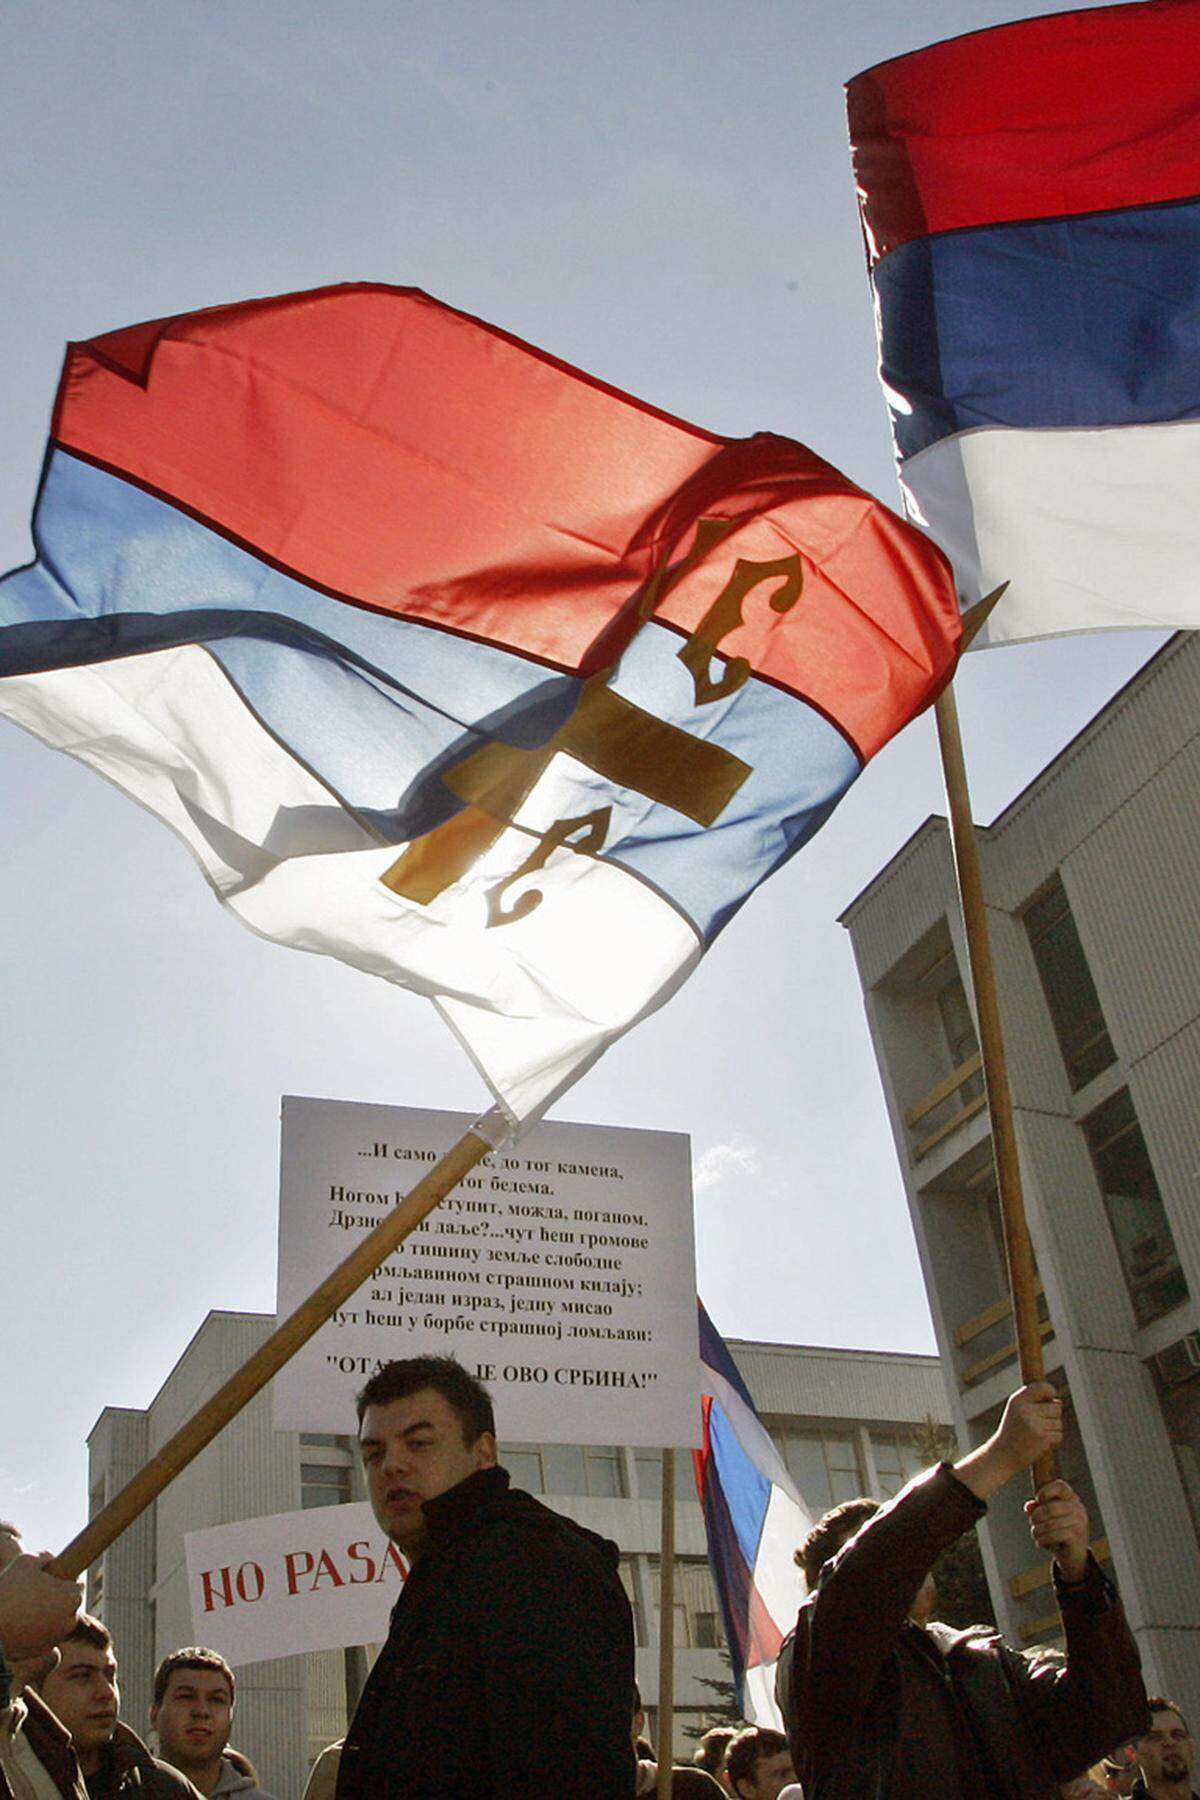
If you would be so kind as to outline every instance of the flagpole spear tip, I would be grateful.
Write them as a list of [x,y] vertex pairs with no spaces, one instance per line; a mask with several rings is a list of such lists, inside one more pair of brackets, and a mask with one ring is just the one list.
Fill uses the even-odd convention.
[[994,608],[1005,593],[1010,583],[1006,580],[962,613],[962,635],[959,652],[964,652],[969,648],[989,617]]

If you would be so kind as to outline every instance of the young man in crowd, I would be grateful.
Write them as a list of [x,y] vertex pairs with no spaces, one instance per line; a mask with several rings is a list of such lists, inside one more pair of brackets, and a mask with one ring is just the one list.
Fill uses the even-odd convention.
[[725,1760],[725,1768],[731,1791],[740,1800],[778,1800],[783,1790],[796,1780],[786,1736],[768,1727],[751,1726],[736,1734],[729,1745]]
[[983,1515],[988,1497],[1062,1441],[1062,1403],[1043,1381],[1011,1395],[994,1437],[956,1463],[925,1471],[884,1507],[869,1501],[848,1502],[825,1516],[797,1554],[811,1591],[780,1660],[777,1688],[797,1772],[808,1800],[929,1800],[975,1800],[1036,1800],[1080,1774],[1111,1747],[1145,1728],[1146,1702],[1137,1652],[1114,1590],[1089,1553],[1087,1511],[1065,1481],[1051,1481],[1025,1506],[1036,1545],[1054,1556],[1053,1582],[1065,1630],[1066,1660],[1023,1656],[982,1626],[961,1633],[931,1621],[937,1593],[929,1572],[938,1555]]
[[1182,1712],[1174,1702],[1160,1696],[1154,1696],[1149,1699],[1150,1727],[1135,1745],[1139,1774],[1131,1791],[1136,1800],[1196,1800],[1191,1780],[1194,1762],[1195,1746]]
[[694,1765],[710,1775],[728,1796],[732,1792],[725,1774],[725,1762],[729,1745],[738,1732],[733,1726],[715,1726],[706,1731],[700,1738],[693,1756]]
[[109,1632],[101,1622],[83,1613],[70,1633],[57,1644],[57,1660],[39,1669],[30,1679],[44,1703],[68,1734],[90,1800],[197,1800],[197,1791],[181,1773],[151,1756],[139,1737],[119,1719],[118,1667]]
[[436,1794],[448,1800],[494,1794],[603,1800],[634,1794],[635,1766],[629,1731],[633,1660],[632,1613],[619,1577],[617,1547],[509,1486],[508,1474],[498,1466],[493,1406],[485,1388],[451,1358],[428,1357],[386,1364],[358,1397],[359,1441],[374,1515],[411,1567],[341,1752],[337,1800],[392,1800]]
[[227,1748],[236,1702],[236,1683],[233,1669],[219,1653],[197,1645],[173,1652],[161,1661],[155,1674],[150,1719],[156,1731],[162,1759],[186,1775],[201,1795],[208,1797],[240,1796],[240,1800],[274,1800],[258,1784],[256,1771],[244,1756]]

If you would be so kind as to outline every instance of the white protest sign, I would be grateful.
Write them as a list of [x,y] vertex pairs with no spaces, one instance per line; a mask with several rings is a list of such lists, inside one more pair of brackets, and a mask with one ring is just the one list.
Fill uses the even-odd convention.
[[185,1534],[185,1551],[196,1642],[221,1652],[232,1665],[318,1650],[379,1643],[387,1637],[389,1616],[408,1570],[403,1558],[378,1526],[368,1503],[354,1503],[262,1517]]
[[[275,1428],[340,1434],[355,1429],[354,1395],[382,1361],[430,1353],[453,1355],[482,1379],[494,1397],[501,1440],[690,1447],[700,1443],[698,1334],[689,1141],[683,1134],[544,1122],[514,1146],[491,1153],[273,1380]],[[286,1096],[283,1101],[278,1310],[285,1317],[471,1125],[471,1115]]]

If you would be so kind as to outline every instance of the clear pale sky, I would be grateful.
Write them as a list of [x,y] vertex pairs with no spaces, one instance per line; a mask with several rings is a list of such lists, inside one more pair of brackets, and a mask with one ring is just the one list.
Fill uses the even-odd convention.
[[[418,285],[670,410],[731,436],[766,428],[800,438],[892,504],[896,491],[846,145],[841,83],[866,65],[936,39],[1045,9],[1002,0],[773,0],[509,1],[443,0],[7,0],[0,128],[8,196],[0,442],[0,564],[29,558],[28,521],[64,342],[151,316],[352,278]],[[145,1405],[210,1307],[274,1310],[278,1102],[283,1092],[464,1109],[485,1105],[484,1087],[427,1004],[337,965],[263,943],[223,915],[175,838],[97,778],[0,721],[6,855],[0,869],[0,1174],[6,1208],[3,1352],[9,1404],[0,1452],[0,1506],[35,1542],[58,1548],[85,1516],[85,1436],[104,1404]],[[931,722],[922,719],[872,765],[822,835],[748,906],[683,993],[615,1050],[554,1110],[557,1117],[690,1131],[696,1156],[699,1288],[724,1334],[927,1351],[933,1341],[848,943],[834,917],[942,799]],[[979,819],[991,819],[1162,641],[1145,635],[1066,640],[970,658],[958,682]]]

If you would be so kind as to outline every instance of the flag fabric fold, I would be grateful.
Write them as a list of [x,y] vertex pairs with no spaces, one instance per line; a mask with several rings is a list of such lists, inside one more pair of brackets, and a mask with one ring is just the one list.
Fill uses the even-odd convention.
[[670,995],[757,884],[807,842],[873,753],[941,688],[957,653],[958,609],[945,559],[926,540],[802,446],[768,435],[732,442],[670,417],[416,290],[360,284],[223,307],[112,332],[68,349],[34,521],[35,560],[0,580],[0,713],[103,773],[174,827],[229,910],[264,937],[335,957],[434,998],[514,1122],[535,1118],[613,1039]]
[[889,404],[906,512],[949,554],[964,606],[1009,583],[974,647],[1089,629],[1200,625],[1200,516],[1194,500],[1200,478],[1200,0],[1157,0],[1053,14],[966,35],[881,64],[847,84],[851,145],[879,331],[881,381]]
[[697,1490],[705,1521],[710,1565],[719,1600],[743,1716],[752,1722],[779,1728],[781,1720],[774,1696],[775,1671],[783,1641],[794,1627],[801,1596],[800,1577],[792,1556],[813,1524],[778,1450],[761,1422],[735,1362],[700,1303],[700,1347],[704,1392],[702,1402],[703,1444],[693,1455]]

